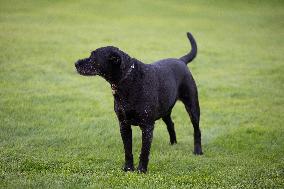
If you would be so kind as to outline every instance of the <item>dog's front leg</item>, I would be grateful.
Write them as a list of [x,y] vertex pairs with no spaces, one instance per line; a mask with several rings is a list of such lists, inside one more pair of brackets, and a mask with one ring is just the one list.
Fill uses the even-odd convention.
[[125,158],[124,171],[134,171],[133,159],[132,148],[132,132],[131,125],[121,122],[120,125],[120,131],[124,146],[125,154]]
[[153,135],[154,124],[148,124],[150,125],[140,126],[140,127],[142,131],[142,146],[140,156],[140,160],[138,168],[137,168],[139,173],[145,173],[147,172],[147,168],[148,164],[150,151]]

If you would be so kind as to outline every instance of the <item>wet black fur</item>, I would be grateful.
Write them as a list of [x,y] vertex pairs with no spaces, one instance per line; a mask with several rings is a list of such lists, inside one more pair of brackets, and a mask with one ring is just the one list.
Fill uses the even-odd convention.
[[171,111],[177,100],[181,100],[183,102],[192,122],[194,130],[194,154],[202,155],[201,140],[201,134],[199,126],[200,113],[197,88],[194,80],[186,64],[193,60],[197,53],[197,48],[196,43],[192,35],[188,33],[188,37],[190,41],[192,48],[191,52],[184,56],[178,59],[174,58],[165,59],[149,64],[145,64],[123,52],[117,48],[110,46],[99,48],[92,52],[89,58],[77,61],[75,65],[79,74],[87,76],[97,75],[101,76],[110,83],[113,91],[114,101],[114,109],[119,120],[121,136],[123,141],[125,153],[125,158],[124,171],[134,171],[132,148],[132,134],[131,125],[135,125],[140,127],[142,131],[142,145],[138,170],[140,172],[146,172],[147,168],[155,120],[162,118],[166,125],[170,136],[170,143],[173,144],[177,142],[174,128],[174,124],[171,118]]

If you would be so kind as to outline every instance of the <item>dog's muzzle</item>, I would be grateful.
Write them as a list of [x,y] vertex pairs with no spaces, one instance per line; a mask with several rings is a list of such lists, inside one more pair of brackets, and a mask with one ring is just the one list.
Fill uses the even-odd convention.
[[75,66],[77,71],[80,75],[89,76],[93,76],[97,74],[97,73],[89,58],[85,59],[77,60],[79,61],[75,62]]
[[84,60],[77,60],[79,61],[75,62],[75,67],[78,73],[81,74],[85,74],[84,67]]
[[79,61],[75,62],[75,66],[78,70],[79,65]]
[[85,59],[81,59],[83,60],[77,60],[79,61],[75,62],[75,66],[77,69],[82,66],[82,65],[85,61]]

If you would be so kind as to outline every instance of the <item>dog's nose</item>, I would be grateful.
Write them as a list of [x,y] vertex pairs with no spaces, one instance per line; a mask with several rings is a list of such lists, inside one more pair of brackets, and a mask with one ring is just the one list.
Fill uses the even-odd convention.
[[79,65],[80,61],[76,61],[78,62],[75,62],[75,67],[77,68]]

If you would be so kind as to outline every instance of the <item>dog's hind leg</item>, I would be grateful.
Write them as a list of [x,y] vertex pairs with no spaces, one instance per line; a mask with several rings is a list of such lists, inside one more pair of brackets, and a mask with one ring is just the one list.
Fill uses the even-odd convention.
[[200,109],[199,105],[197,88],[195,83],[192,77],[188,77],[183,84],[180,89],[180,100],[184,103],[186,110],[188,113],[190,117],[194,130],[194,154],[198,155],[202,155],[203,154],[202,150],[201,141],[201,132],[199,127],[200,115]]
[[177,143],[175,130],[174,128],[174,124],[171,118],[171,111],[168,115],[163,117],[162,119],[166,125],[167,127],[168,132],[170,137],[170,142],[173,146],[173,144]]

